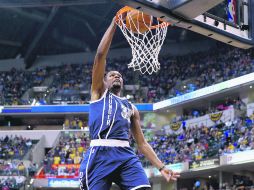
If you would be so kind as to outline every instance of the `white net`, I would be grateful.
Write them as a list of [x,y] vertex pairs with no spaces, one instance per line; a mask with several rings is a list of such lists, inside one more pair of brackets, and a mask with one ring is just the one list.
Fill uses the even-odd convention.
[[[133,68],[134,71],[139,70],[143,74],[147,73],[151,75],[153,73],[158,72],[160,68],[160,64],[158,58],[161,48],[166,36],[168,23],[164,22],[157,18],[150,16],[150,21],[151,22],[147,23],[147,15],[142,12],[138,11],[138,16],[134,18],[134,19],[141,18],[142,23],[140,25],[140,19],[138,23],[138,21],[133,19],[132,15],[127,13],[128,14],[121,14],[117,15],[117,23],[124,35],[131,47],[132,51],[132,58],[131,63],[128,64],[128,68]],[[125,24],[127,19],[129,23]]]

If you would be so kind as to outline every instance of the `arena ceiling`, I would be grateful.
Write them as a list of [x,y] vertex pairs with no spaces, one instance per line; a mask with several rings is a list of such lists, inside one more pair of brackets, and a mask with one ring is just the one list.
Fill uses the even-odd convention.
[[[27,68],[30,68],[37,56],[84,52],[95,51],[100,41],[103,34],[107,28],[116,12],[121,8],[121,5],[117,4],[116,1],[106,0],[44,0],[42,4],[40,0],[0,0],[0,21],[1,25],[0,30],[0,59],[24,58]],[[200,40],[206,38],[197,34],[180,29],[171,27],[168,33],[167,38],[165,43]],[[129,47],[120,30],[118,30],[112,44],[111,48],[118,48]]]

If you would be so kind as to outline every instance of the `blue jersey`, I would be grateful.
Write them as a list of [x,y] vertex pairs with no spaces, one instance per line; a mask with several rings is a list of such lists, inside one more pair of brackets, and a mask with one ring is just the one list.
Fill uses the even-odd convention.
[[[113,182],[117,184],[121,189],[130,190],[146,187],[150,187],[150,184],[139,160],[127,141],[129,140],[129,130],[131,126],[131,117],[134,113],[132,104],[125,98],[121,98],[113,94],[106,90],[103,96],[98,100],[91,102],[89,116],[89,128],[91,140],[90,148],[87,150],[80,167],[80,186],[81,190],[109,190]],[[101,143],[96,145],[91,142],[99,142]],[[120,144],[125,144],[122,148]],[[109,144],[105,145],[107,141]]]
[[91,102],[90,106],[89,119],[89,127],[90,135],[91,139],[112,139],[127,140],[129,139],[130,119],[133,113],[133,109],[132,105],[126,98],[122,98],[115,95],[106,90],[103,96],[99,100]]

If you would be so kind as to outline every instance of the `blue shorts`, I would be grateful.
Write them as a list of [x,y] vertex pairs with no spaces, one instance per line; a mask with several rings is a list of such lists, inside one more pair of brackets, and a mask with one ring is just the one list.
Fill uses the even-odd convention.
[[117,184],[121,189],[126,190],[133,190],[138,189],[144,187],[150,187],[150,183],[138,158],[130,147],[114,147],[98,146],[90,147],[87,151],[83,161],[80,167],[80,186],[82,190],[109,190],[113,182]]

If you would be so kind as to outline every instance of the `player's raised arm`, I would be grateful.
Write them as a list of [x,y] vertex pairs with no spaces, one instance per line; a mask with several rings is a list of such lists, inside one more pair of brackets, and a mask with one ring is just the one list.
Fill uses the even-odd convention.
[[152,148],[149,144],[145,139],[141,128],[140,121],[140,116],[138,111],[134,106],[134,115],[133,115],[131,120],[132,124],[131,130],[134,137],[138,146],[139,151],[159,170],[164,178],[169,182],[170,181],[176,181],[180,176],[181,175],[177,172],[175,172],[166,168],[164,164],[161,162]]
[[92,74],[91,96],[91,101],[97,100],[101,97],[105,90],[104,78],[106,62],[106,58],[116,29],[115,19],[114,17],[111,23],[111,24],[105,33],[97,49],[96,55],[95,56]]

